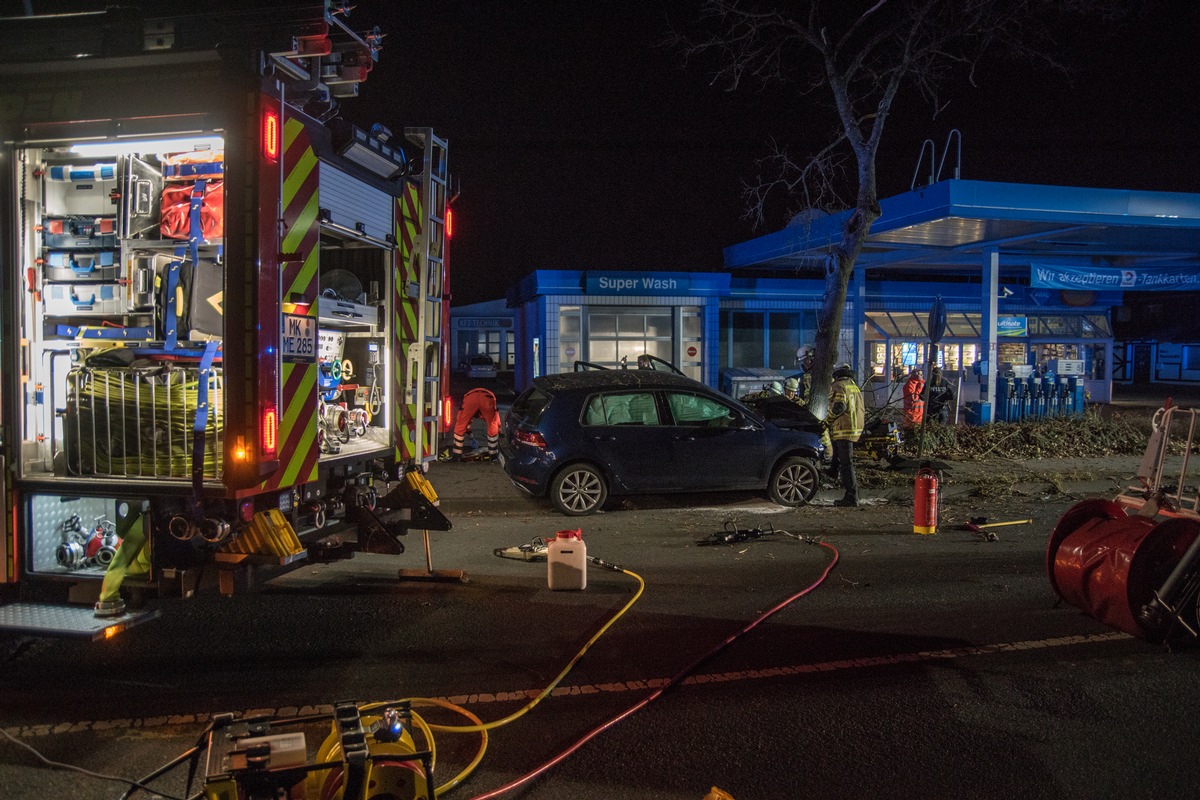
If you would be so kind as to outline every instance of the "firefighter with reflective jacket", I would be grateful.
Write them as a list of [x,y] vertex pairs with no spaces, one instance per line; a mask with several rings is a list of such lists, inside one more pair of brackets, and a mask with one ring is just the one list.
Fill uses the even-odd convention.
[[798,390],[798,396],[802,404],[807,405],[811,400],[811,387],[815,358],[815,348],[811,345],[804,345],[797,349],[796,358],[796,363],[803,371]]
[[484,457],[487,461],[497,458],[501,422],[495,395],[489,389],[477,388],[466,393],[456,418],[453,436],[452,460],[462,460],[466,435],[474,418],[479,417],[485,422],[487,434],[487,451]]
[[861,437],[865,422],[865,409],[861,393],[854,380],[854,373],[848,364],[842,364],[833,373],[833,381],[829,398],[829,414],[826,422],[833,445],[833,455],[830,471],[838,476],[844,490],[844,496],[833,504],[839,507],[856,507],[858,502],[856,477],[852,460],[853,443]]
[[773,381],[763,386],[760,391],[749,393],[740,397],[739,400],[744,401],[749,401],[781,396],[784,392],[783,384],[778,381]]
[[919,366],[911,371],[903,387],[903,428],[914,428],[920,425],[924,416],[924,401],[923,396],[925,388],[925,381]]

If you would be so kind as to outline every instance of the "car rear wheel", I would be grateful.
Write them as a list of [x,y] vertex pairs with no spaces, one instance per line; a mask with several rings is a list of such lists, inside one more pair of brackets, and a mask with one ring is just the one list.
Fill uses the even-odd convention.
[[557,474],[551,484],[550,497],[553,504],[560,512],[569,516],[579,516],[591,514],[602,506],[607,496],[607,488],[603,477],[598,470],[586,464],[574,464],[565,468]]
[[768,488],[770,499],[781,505],[793,507],[803,506],[811,500],[819,487],[820,477],[816,464],[812,460],[799,457],[790,457],[781,462],[774,471]]

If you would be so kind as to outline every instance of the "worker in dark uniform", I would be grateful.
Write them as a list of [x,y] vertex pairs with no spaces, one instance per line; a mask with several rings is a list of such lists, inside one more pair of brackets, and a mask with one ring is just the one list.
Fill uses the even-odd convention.
[[856,478],[852,458],[853,444],[861,437],[865,422],[865,409],[861,393],[854,379],[854,373],[848,364],[842,364],[833,373],[833,382],[829,397],[829,413],[827,425],[833,446],[833,455],[830,471],[837,474],[845,495],[833,504],[839,507],[856,507],[858,503]]
[[934,366],[931,371],[928,387],[928,405],[927,412],[932,420],[944,424],[949,424],[951,417],[951,410],[955,404],[955,394],[942,372],[940,367]]
[[479,417],[485,422],[487,434],[487,450],[483,460],[492,460],[497,457],[501,422],[495,395],[489,389],[477,388],[466,393],[456,418],[453,436],[453,444],[451,460],[462,460],[466,435],[474,418]]

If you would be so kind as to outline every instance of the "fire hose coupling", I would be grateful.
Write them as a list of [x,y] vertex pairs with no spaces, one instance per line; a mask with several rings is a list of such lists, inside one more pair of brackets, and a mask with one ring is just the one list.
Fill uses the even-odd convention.
[[176,515],[169,520],[168,527],[169,533],[175,538],[181,541],[188,541],[198,534],[199,530],[195,523],[188,517],[181,515]]
[[199,527],[199,534],[207,541],[214,544],[222,542],[228,538],[231,532],[231,527],[228,522],[215,518],[205,518]]
[[407,702],[402,702],[399,708],[388,707],[383,710],[381,716],[371,727],[371,732],[375,740],[379,742],[394,743],[400,740],[411,723],[411,705]]
[[610,570],[616,572],[623,572],[625,571],[624,567],[618,564],[607,562],[595,556],[587,556],[587,561],[592,564],[600,568]]

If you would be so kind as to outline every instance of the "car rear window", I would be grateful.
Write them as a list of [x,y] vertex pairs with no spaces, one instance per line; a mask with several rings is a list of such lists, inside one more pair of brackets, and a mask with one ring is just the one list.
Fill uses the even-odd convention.
[[528,389],[519,396],[512,404],[511,413],[521,421],[530,424],[536,424],[550,402],[551,396],[535,386]]

